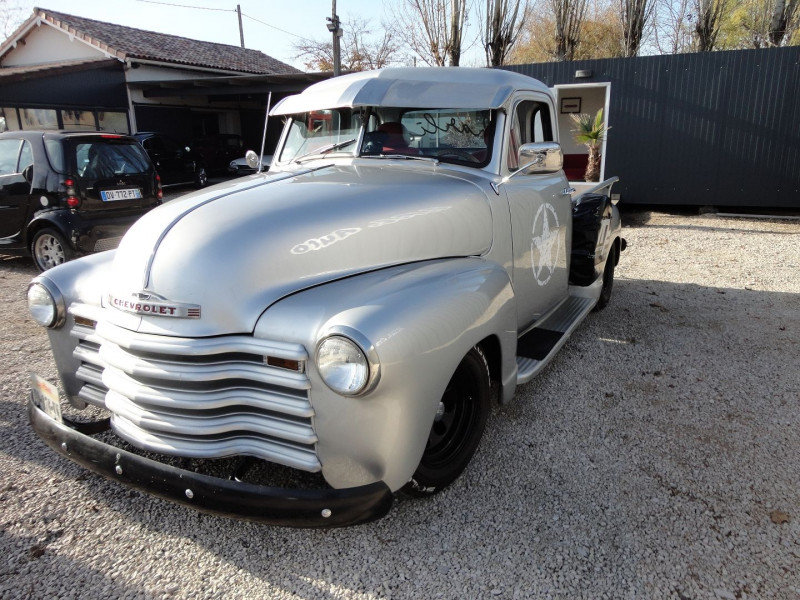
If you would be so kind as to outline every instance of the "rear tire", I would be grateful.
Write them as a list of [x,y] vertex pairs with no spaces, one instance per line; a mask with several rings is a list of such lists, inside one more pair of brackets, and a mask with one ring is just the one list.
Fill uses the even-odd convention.
[[31,245],[31,254],[34,262],[39,271],[44,271],[53,267],[71,260],[75,257],[75,253],[61,234],[55,230],[47,228],[39,231],[34,235]]
[[617,259],[617,253],[616,244],[612,243],[606,262],[603,274],[603,283],[600,295],[597,303],[594,308],[595,311],[599,311],[605,308],[610,301],[612,293],[614,280],[615,266]]
[[453,482],[467,466],[479,445],[490,410],[490,380],[487,360],[481,349],[475,346],[463,359],[450,380],[441,400],[439,410],[432,425],[427,444],[419,465],[411,479],[401,490],[409,496],[424,497],[433,495]]
[[201,188],[205,187],[208,183],[208,177],[206,169],[201,166],[196,169],[195,174],[195,185],[197,188]]

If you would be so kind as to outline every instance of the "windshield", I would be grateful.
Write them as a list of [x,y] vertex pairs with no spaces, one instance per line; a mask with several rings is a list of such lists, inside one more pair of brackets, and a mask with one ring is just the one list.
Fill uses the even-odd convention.
[[435,158],[443,162],[450,162],[472,166],[483,166],[489,163],[494,130],[494,113],[490,110],[430,109],[408,110],[403,111],[381,108],[376,110],[375,117],[369,120],[361,151],[364,156],[398,155]]
[[418,158],[478,167],[488,165],[491,156],[496,116],[493,110],[451,109],[407,109],[387,107],[374,107],[366,110],[347,108],[315,111],[291,116],[285,142],[280,152],[279,162],[286,163],[338,152],[354,155],[361,125],[365,124],[359,155],[365,157],[395,157]]
[[320,110],[292,116],[285,142],[279,157],[279,162],[295,161],[307,156],[338,150],[342,150],[352,153],[352,146],[357,138],[360,130],[361,120],[360,112],[353,109],[337,109],[335,110]]

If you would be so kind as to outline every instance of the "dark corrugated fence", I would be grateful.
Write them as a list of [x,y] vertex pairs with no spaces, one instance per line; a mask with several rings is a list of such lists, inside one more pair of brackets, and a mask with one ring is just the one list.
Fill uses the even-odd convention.
[[[509,66],[505,68],[538,78],[548,85],[610,82],[609,134],[606,153],[606,176],[619,175],[621,180],[614,188],[626,203],[800,208],[800,46],[774,49],[733,51]],[[592,70],[591,78],[575,79],[576,70]]]

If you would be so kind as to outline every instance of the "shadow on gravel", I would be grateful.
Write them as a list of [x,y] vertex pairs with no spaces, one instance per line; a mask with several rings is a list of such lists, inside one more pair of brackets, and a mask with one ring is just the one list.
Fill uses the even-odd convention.
[[[4,558],[0,567],[0,598],[50,598],[81,597],[74,592],[77,583],[86,596],[113,598],[123,598],[138,597],[141,591],[120,581],[116,581],[84,563],[61,556],[49,549],[50,545],[61,538],[65,532],[63,527],[50,527],[40,536],[16,536],[0,529],[0,548],[5,549]],[[59,581],[44,585],[40,579],[23,576],[34,569],[43,569],[50,573],[59,573],[63,574]],[[7,551],[13,548],[13,552]]]
[[0,267],[3,271],[20,272],[30,272],[31,277],[37,276],[38,272],[31,258],[22,256],[16,256],[0,254]]

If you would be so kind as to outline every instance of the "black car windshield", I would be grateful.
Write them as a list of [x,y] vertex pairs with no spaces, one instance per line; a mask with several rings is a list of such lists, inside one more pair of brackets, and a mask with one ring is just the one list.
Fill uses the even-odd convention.
[[367,125],[361,150],[362,156],[403,156],[435,158],[440,161],[475,166],[485,166],[490,159],[494,128],[494,115],[492,110],[454,109],[422,109],[416,110],[376,108]]
[[121,142],[113,142],[109,140],[79,141],[71,145],[75,160],[78,177],[85,179],[100,179],[111,178],[121,175],[143,173],[148,171],[150,164],[146,153],[138,143],[125,141]]

